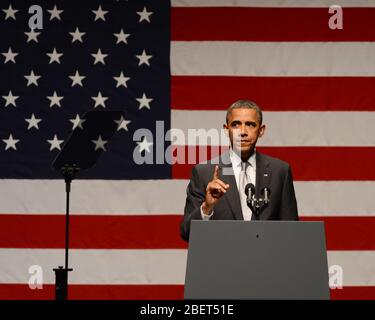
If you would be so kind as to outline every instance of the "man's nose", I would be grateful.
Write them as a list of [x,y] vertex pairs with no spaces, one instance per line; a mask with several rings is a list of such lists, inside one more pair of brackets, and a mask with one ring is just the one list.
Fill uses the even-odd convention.
[[247,131],[245,126],[241,126],[241,136],[247,136]]

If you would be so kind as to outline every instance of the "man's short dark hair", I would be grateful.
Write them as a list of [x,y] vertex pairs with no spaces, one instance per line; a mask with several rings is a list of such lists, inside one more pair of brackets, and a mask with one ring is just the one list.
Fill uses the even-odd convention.
[[262,111],[258,105],[254,102],[250,100],[239,100],[235,102],[227,109],[226,120],[227,125],[228,123],[229,115],[233,109],[243,108],[248,109],[252,109],[256,111],[257,115],[260,125],[262,125],[263,118]]

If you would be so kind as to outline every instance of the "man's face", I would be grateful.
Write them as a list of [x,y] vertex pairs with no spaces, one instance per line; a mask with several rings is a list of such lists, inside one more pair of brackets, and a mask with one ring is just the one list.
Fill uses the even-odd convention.
[[228,130],[228,132],[232,148],[238,154],[242,156],[249,156],[253,151],[257,143],[258,137],[262,137],[265,130],[265,126],[260,124],[256,111],[253,109],[239,108],[235,108],[237,109],[232,109],[228,119],[228,123],[224,125],[224,129]]

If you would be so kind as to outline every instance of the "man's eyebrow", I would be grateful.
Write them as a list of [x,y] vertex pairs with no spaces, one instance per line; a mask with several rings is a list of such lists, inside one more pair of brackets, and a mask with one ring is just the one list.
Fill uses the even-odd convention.
[[[234,120],[230,122],[230,125],[235,124],[242,123],[242,121],[240,120]],[[248,124],[252,124],[256,125],[256,122],[254,121],[246,121],[243,123]]]

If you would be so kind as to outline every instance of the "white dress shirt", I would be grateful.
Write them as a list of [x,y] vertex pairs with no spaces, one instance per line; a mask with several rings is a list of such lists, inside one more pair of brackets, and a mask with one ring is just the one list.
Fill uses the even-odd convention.
[[[242,165],[242,161],[241,157],[230,148],[229,154],[237,186],[237,191],[239,188],[239,176],[242,168],[241,163]],[[253,153],[248,160],[249,164],[250,164],[247,169],[247,174],[250,178],[251,184],[252,182],[255,187],[256,185],[256,151],[255,149]],[[204,214],[203,210],[201,205],[200,209],[202,218],[204,220],[209,220],[212,216],[214,212],[213,210],[209,215]],[[244,219],[246,220],[250,220],[252,218],[245,215]]]

